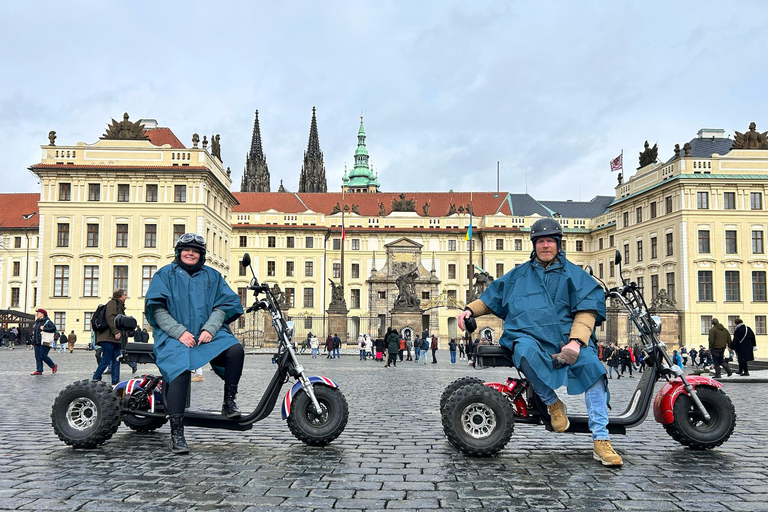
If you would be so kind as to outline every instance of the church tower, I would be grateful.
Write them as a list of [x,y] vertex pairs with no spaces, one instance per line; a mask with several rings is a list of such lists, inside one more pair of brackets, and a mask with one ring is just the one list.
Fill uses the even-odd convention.
[[246,165],[241,184],[240,192],[270,192],[270,176],[266,160],[266,156],[263,152],[258,114],[258,110],[256,110],[251,146],[250,151],[246,158]]
[[326,174],[323,162],[323,154],[320,149],[316,117],[316,109],[313,105],[311,124],[308,145],[307,149],[304,154],[304,162],[302,166],[299,182],[299,193],[323,193],[327,192],[327,185]]
[[344,192],[355,193],[374,193],[379,192],[380,185],[377,177],[369,166],[369,156],[365,141],[366,137],[363,124],[363,117],[361,116],[361,121],[357,137],[358,139],[358,145],[354,157],[355,164],[353,169],[347,174],[346,168],[342,181],[342,188]]

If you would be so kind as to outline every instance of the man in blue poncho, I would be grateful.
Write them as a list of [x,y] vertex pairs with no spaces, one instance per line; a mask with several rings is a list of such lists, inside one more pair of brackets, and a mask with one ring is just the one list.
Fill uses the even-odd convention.
[[593,458],[605,465],[622,465],[622,460],[612,447],[608,434],[607,382],[604,368],[597,356],[596,339],[592,333],[594,326],[605,320],[605,295],[598,283],[584,271],[567,260],[562,249],[562,228],[555,219],[545,218],[533,223],[530,237],[534,245],[530,260],[493,282],[479,298],[471,303],[458,317],[459,328],[464,330],[464,319],[492,313],[504,320],[504,331],[499,343],[513,350],[514,363],[530,381],[534,390],[548,408],[553,429],[557,432],[565,432],[570,426],[565,405],[553,390],[566,385],[569,394],[584,393],[594,445]]
[[171,421],[171,451],[178,454],[184,454],[189,452],[184,436],[183,423],[191,372],[210,362],[214,370],[225,382],[222,415],[232,419],[241,416],[235,401],[244,361],[244,350],[227,325],[244,313],[240,300],[217,271],[205,266],[206,242],[201,235],[188,233],[181,236],[175,245],[175,259],[172,263],[163,267],[154,275],[146,294],[145,305],[146,319],[154,329],[154,353],[166,387],[166,407]]

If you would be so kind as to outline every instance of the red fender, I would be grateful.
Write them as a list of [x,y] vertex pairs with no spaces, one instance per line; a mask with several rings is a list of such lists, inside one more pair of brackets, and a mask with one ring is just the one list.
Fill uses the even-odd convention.
[[[678,377],[666,383],[657,393],[654,399],[653,410],[654,417],[656,421],[664,425],[670,424],[674,421],[673,408],[675,402],[679,395],[687,393],[682,380]],[[708,386],[716,388],[722,387],[722,383],[709,377],[697,376],[694,375],[685,377],[694,389],[698,386]]]

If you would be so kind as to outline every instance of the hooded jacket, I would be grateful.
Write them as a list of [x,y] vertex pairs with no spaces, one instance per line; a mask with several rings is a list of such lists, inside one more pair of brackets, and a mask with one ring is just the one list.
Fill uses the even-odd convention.
[[722,323],[718,323],[711,328],[709,332],[709,350],[718,349],[723,350],[727,348],[731,341],[731,336],[729,332]]

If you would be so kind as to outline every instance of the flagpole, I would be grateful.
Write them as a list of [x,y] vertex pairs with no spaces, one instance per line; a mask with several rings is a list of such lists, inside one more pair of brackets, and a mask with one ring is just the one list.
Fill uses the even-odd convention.
[[469,280],[470,291],[469,296],[470,299],[474,299],[473,279],[474,279],[473,251],[473,238],[472,229],[473,207],[473,193],[471,188],[470,199],[470,208],[469,215],[470,221],[468,234],[469,254],[469,267],[470,271]]
[[345,192],[342,186],[342,205],[341,209],[342,215],[341,256],[341,269],[340,276],[341,288],[345,293],[344,283],[345,285],[345,274],[344,270],[345,264],[344,258],[345,226]]

